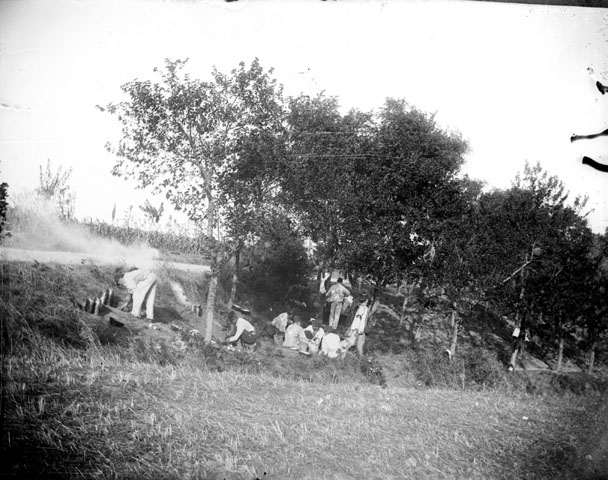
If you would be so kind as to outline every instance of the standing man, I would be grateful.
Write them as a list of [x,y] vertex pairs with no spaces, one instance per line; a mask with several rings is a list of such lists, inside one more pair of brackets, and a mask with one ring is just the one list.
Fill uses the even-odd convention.
[[372,305],[372,299],[365,299],[359,306],[356,313],[348,333],[348,337],[341,342],[343,349],[347,350],[356,345],[357,350],[360,355],[364,355],[364,347],[366,339],[366,335],[371,325],[371,319],[380,303],[377,299]]
[[345,297],[350,296],[350,292],[347,288],[343,286],[343,278],[339,277],[336,284],[332,285],[326,294],[327,302],[330,303],[330,307],[329,326],[335,330],[338,325],[343,302]]
[[118,269],[115,273],[115,282],[119,287],[126,288],[129,294],[125,302],[119,308],[124,311],[128,306],[132,299],[132,308],[131,315],[140,318],[142,306],[145,300],[146,304],[146,317],[149,321],[154,319],[154,306],[157,282],[157,277],[153,272],[137,269],[124,273],[124,270]]

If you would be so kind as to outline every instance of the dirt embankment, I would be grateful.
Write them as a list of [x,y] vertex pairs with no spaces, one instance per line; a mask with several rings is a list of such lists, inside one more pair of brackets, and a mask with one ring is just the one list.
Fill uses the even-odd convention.
[[83,252],[50,251],[36,250],[31,250],[12,248],[2,248],[0,251],[0,260],[11,261],[36,261],[42,263],[77,264],[86,264],[86,263],[118,265],[123,264],[133,265],[142,268],[153,268],[158,265],[162,265],[166,268],[172,268],[178,270],[198,273],[202,273],[210,271],[210,267],[206,265],[175,262],[143,255],[125,253],[123,254],[107,254]]

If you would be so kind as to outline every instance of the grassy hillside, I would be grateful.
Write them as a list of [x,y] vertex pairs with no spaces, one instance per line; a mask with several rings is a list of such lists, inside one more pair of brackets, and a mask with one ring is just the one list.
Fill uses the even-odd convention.
[[[378,352],[372,362],[350,355],[341,361],[303,357],[282,351],[265,338],[257,352],[231,352],[203,344],[190,330],[200,327],[200,320],[181,304],[170,282],[178,283],[189,301],[204,304],[205,281],[202,276],[160,267],[156,322],[138,335],[108,324],[106,317],[89,315],[75,308],[75,301],[97,295],[111,284],[114,265],[64,265],[2,261],[0,279],[0,312],[2,320],[2,475],[11,478],[133,478],[251,479],[487,478],[596,478],[607,465],[604,452],[591,438],[602,438],[607,426],[606,397],[591,387],[586,395],[531,395],[514,380],[498,381],[491,387],[465,377],[461,386],[460,366],[432,365],[442,360],[429,349],[416,356],[390,330],[388,303],[369,346]],[[480,354],[491,360],[491,352],[463,346],[463,357],[481,370]],[[444,376],[446,388],[428,388],[420,372]],[[268,312],[254,312],[254,321],[260,329],[269,321]],[[377,364],[382,365],[389,380],[387,389]],[[220,295],[217,314],[221,321],[224,298]]]

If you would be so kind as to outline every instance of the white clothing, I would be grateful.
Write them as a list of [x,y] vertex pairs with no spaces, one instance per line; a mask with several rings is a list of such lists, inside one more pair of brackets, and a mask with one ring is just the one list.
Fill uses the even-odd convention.
[[233,336],[228,338],[227,341],[231,343],[237,341],[240,337],[244,331],[250,332],[251,333],[255,333],[255,329],[251,323],[244,319],[239,317],[236,323],[236,332]]
[[321,353],[331,358],[337,358],[340,353],[342,348],[341,345],[340,338],[337,334],[333,333],[329,333],[323,337],[323,340],[321,346]]
[[284,312],[279,315],[272,320],[272,325],[276,327],[280,332],[284,333],[287,327],[289,317],[287,312]]
[[128,291],[132,294],[132,299],[133,305],[131,313],[133,316],[140,317],[142,305],[146,300],[146,318],[150,320],[154,320],[154,306],[156,290],[157,278],[155,274],[151,272],[142,270],[135,270],[126,273],[123,277],[123,282]]
[[331,276],[331,273],[324,273],[326,274],[322,274],[319,288],[319,292],[322,294],[324,294],[326,293],[325,284],[326,280]]
[[350,291],[340,283],[335,283],[337,284],[332,285],[326,294],[328,298],[327,301],[332,303],[337,302],[342,303],[345,297],[350,296]]
[[366,303],[362,303],[358,308],[350,328],[351,331],[355,331],[360,334],[360,333],[364,333],[366,325],[369,308]]
[[[300,347],[301,349],[306,348],[308,352],[314,354],[318,353],[320,344],[325,334],[324,330],[319,327],[315,333],[314,325],[308,325],[302,332]],[[306,336],[306,332],[310,332],[312,336],[310,339]]]
[[299,349],[300,338],[300,334],[303,332],[303,328],[299,325],[295,323],[286,328],[285,335],[285,339],[283,343],[283,347],[286,348],[297,350]]

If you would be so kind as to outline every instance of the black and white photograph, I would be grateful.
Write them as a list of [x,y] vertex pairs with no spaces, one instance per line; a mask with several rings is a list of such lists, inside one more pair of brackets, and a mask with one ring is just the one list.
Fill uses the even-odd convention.
[[233,480],[608,479],[608,4],[600,0],[473,1],[469,0],[0,0],[0,479]]

